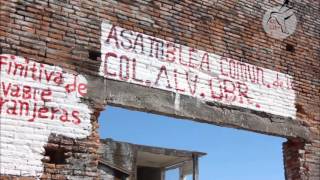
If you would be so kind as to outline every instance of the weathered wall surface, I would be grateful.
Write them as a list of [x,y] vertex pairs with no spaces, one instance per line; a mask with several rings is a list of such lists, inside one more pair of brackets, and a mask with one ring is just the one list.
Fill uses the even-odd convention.
[[135,178],[136,166],[136,162],[137,154],[136,149],[132,144],[126,143],[121,143],[110,140],[102,140],[101,145],[98,152],[102,160],[107,162],[111,164],[112,165],[116,165],[116,167],[123,169],[129,172],[130,174],[130,180]]
[[135,159],[137,155],[134,146],[128,143],[121,143],[110,140],[102,140],[101,145],[99,149],[99,153],[103,160],[108,162],[119,167],[131,172],[131,171],[134,172],[135,170]]
[[[283,40],[272,38],[265,33],[262,26],[263,15],[269,8],[280,5],[280,1],[259,0],[187,1],[172,1],[158,0],[154,1],[128,0],[85,1],[69,0],[8,0],[0,0],[0,54],[8,58],[1,58],[1,83],[1,98],[15,98],[8,89],[8,82],[17,83],[22,89],[25,84],[41,91],[50,88],[53,95],[46,95],[54,99],[44,105],[49,108],[60,99],[52,97],[64,94],[67,104],[59,103],[64,109],[73,103],[74,109],[86,107],[81,113],[86,114],[80,126],[72,122],[65,122],[57,117],[55,122],[42,117],[42,110],[34,122],[28,122],[31,115],[18,119],[7,111],[14,106],[14,102],[5,102],[1,114],[1,132],[11,131],[12,137],[1,137],[1,149],[19,148],[18,141],[20,136],[32,139],[31,144],[39,140],[38,149],[24,153],[37,155],[37,165],[26,172],[19,171],[18,167],[4,173],[9,176],[26,176],[41,175],[51,178],[67,178],[67,175],[92,178],[98,176],[97,171],[96,151],[99,140],[97,133],[97,116],[107,103],[114,105],[194,120],[218,125],[238,128],[285,137],[289,139],[284,146],[284,153],[287,179],[317,179],[320,175],[319,167],[320,147],[320,94],[319,90],[320,64],[320,42],[319,1],[305,0],[291,0],[297,20],[297,26],[294,34]],[[57,89],[44,81],[30,84],[26,77],[16,77],[6,73],[8,61],[21,63],[11,58],[12,54],[19,60],[30,59],[30,63],[37,62],[50,72],[62,72],[69,75],[70,81],[76,77],[81,77],[80,83],[87,82],[87,93],[78,97],[75,92],[69,95],[66,89],[57,85]],[[39,166],[40,156],[44,157],[42,148],[46,142],[54,147],[62,147],[68,152],[67,171],[58,170],[60,166],[44,162]],[[147,49],[152,42],[149,38],[159,40],[166,45],[163,50],[159,44]],[[117,28],[117,35],[111,34],[110,41],[100,42],[104,38],[108,39],[112,26]],[[134,43],[139,34],[149,40]],[[106,53],[112,50],[117,56],[112,55],[106,60]],[[201,85],[195,90],[196,74]],[[149,54],[140,55],[142,45]],[[43,136],[36,139],[36,131],[43,132]],[[51,132],[63,135],[52,139]],[[104,67],[109,61],[114,67],[110,69]],[[15,130],[10,129],[9,121],[16,125]],[[100,28],[106,21],[110,28]],[[37,122],[42,125],[44,129],[36,129]],[[159,58],[163,52],[167,54],[166,59]],[[82,163],[78,163],[85,157],[90,157]],[[150,57],[150,49],[153,49],[152,55],[157,57]],[[183,55],[180,61],[180,48]],[[29,111],[23,110],[32,114],[31,105]],[[40,101],[39,108],[45,103]],[[120,56],[126,54],[129,59]],[[32,137],[28,130],[34,132]],[[137,52],[132,51],[135,45]],[[73,129],[64,133],[67,128]],[[56,124],[58,128],[50,128]],[[263,74],[257,69],[263,69]],[[149,75],[144,75],[144,69]],[[176,61],[171,63],[174,56]],[[121,35],[123,29],[127,30]],[[12,87],[15,92],[17,87]]]
[[102,23],[101,31],[102,35],[101,40],[102,64],[100,68],[100,74],[106,78],[122,81],[149,87],[161,89],[179,94],[195,97],[203,101],[219,102],[228,105],[238,106],[292,118],[296,118],[295,98],[295,94],[292,88],[292,77],[288,75],[220,56],[193,48],[170,42],[140,33],[121,28],[113,25],[106,21]]
[[83,76],[64,73],[61,68],[44,64],[34,62],[32,60],[12,55],[0,55],[1,72],[0,87],[1,91],[0,106],[1,114],[0,129],[1,143],[0,147],[1,155],[0,169],[2,174],[8,173],[13,175],[26,176],[41,176],[43,169],[42,160],[44,151],[44,147],[48,140],[50,134],[60,134],[72,138],[85,138],[91,134],[90,111],[87,105],[80,102],[80,98],[86,94],[86,90],[87,82]]

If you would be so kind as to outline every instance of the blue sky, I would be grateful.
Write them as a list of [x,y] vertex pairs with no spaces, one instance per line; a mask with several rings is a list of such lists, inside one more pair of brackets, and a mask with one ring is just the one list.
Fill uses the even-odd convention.
[[209,154],[200,159],[200,180],[284,180],[284,173],[282,151],[282,143],[287,139],[264,135],[236,129],[222,127],[185,120],[134,111],[108,106],[106,110],[101,115],[99,121],[101,138],[112,138],[115,140],[123,141],[146,145],[204,152]]

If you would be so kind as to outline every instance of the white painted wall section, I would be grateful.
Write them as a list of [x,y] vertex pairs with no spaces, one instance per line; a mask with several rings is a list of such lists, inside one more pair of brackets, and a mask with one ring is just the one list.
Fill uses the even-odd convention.
[[87,80],[81,75],[77,75],[65,73],[61,68],[35,62],[29,59],[12,55],[2,54],[0,57],[0,138],[0,174],[23,176],[33,176],[40,177],[43,171],[43,167],[41,159],[44,157],[44,147],[48,140],[49,135],[53,133],[73,138],[85,138],[91,134],[90,110],[86,104],[80,102],[80,98],[86,95],[87,89]]
[[223,104],[237,106],[282,116],[296,118],[295,97],[295,93],[292,87],[292,77],[286,74],[242,62],[232,59],[219,56],[218,55],[157,38],[142,33],[136,32],[119,27],[106,21],[101,24],[102,31],[101,40],[102,63],[100,69],[100,75],[106,78],[164,90],[194,97],[204,101],[219,102]]

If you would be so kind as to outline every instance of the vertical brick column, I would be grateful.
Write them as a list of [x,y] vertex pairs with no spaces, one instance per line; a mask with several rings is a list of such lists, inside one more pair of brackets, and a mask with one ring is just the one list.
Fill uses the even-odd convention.
[[286,180],[319,180],[320,174],[320,141],[316,140],[311,142],[306,142],[302,140],[298,139],[290,139],[282,145],[283,146],[285,173]]

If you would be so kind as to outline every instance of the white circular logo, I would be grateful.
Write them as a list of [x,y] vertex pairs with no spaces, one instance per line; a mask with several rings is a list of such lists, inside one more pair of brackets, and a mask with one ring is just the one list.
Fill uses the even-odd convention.
[[266,33],[271,37],[278,39],[284,39],[293,34],[296,28],[297,23],[297,19],[295,15],[293,10],[284,5],[280,6],[277,6],[270,9],[266,12],[263,18],[263,27]]

